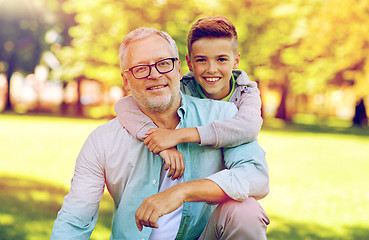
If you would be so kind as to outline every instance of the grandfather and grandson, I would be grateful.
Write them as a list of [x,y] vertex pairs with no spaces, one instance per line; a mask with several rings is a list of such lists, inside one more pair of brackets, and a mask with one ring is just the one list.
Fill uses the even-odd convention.
[[[114,211],[111,239],[266,239],[266,230],[269,220],[266,214],[256,199],[260,199],[267,195],[269,190],[268,170],[264,152],[255,140],[248,143],[230,147],[219,148],[184,142],[177,145],[175,149],[182,154],[186,170],[174,180],[166,177],[169,173],[161,157],[151,152],[144,143],[128,132],[116,118],[94,130],[87,139],[77,159],[70,190],[64,201],[53,228],[51,239],[89,239],[97,220],[99,203],[106,186],[114,201]],[[124,85],[133,94],[128,99],[160,129],[171,129],[194,128],[208,125],[216,121],[223,121],[231,119],[237,114],[237,108],[232,103],[195,98],[181,93],[180,82],[182,75],[177,48],[172,38],[167,33],[148,28],[140,28],[133,31],[126,36],[121,46],[120,58]]]

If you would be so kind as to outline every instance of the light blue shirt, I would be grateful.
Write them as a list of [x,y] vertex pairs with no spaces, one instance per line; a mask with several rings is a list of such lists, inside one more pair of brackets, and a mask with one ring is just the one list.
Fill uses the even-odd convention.
[[[161,157],[150,152],[145,145],[127,132],[116,118],[94,130],[87,139],[77,159],[70,190],[64,200],[63,205],[54,224],[51,239],[89,239],[97,220],[99,203],[103,193],[105,184],[115,203],[114,210],[111,239],[148,239],[152,230],[145,226],[142,232],[138,231],[135,222],[135,213],[144,199],[154,194],[158,193],[162,161]],[[216,149],[196,144],[185,143],[177,146],[178,150],[183,154],[186,168],[183,177],[184,181],[208,178],[216,183],[232,198],[240,201],[244,200],[250,195],[260,198],[264,197],[269,191],[269,182],[268,171],[264,152],[255,140],[253,142],[232,148],[222,149]],[[180,118],[180,128],[192,127],[209,124],[215,120],[222,120],[232,118],[237,112],[235,105],[230,103],[195,98],[182,94],[181,106],[177,111]],[[182,219],[176,239],[196,239],[202,232],[212,212],[216,206],[202,202],[185,202],[183,206]]]

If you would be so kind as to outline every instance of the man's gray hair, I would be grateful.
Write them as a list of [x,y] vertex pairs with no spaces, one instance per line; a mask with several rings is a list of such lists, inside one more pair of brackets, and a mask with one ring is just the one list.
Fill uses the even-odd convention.
[[130,43],[136,40],[138,40],[154,34],[161,36],[163,39],[167,40],[171,47],[173,52],[174,56],[175,57],[179,58],[178,49],[175,42],[169,34],[165,32],[157,30],[158,29],[143,27],[141,27],[134,30],[127,35],[124,39],[120,47],[119,54],[120,64],[121,70],[124,70],[125,68],[126,61],[127,49]]

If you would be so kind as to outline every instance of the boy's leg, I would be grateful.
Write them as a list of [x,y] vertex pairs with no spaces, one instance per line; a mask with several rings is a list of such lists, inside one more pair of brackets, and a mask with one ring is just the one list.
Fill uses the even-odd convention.
[[200,240],[214,239],[225,240],[235,239],[246,240],[260,240],[267,239],[266,234],[267,226],[270,221],[264,210],[258,202],[254,198],[250,197],[248,199],[242,202],[238,202],[233,200],[228,201],[222,204],[219,204],[211,216],[204,230],[199,239]]

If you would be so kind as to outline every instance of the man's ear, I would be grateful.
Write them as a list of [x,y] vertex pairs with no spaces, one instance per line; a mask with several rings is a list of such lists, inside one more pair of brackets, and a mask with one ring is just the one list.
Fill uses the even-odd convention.
[[121,75],[123,82],[124,87],[126,91],[130,91],[130,90],[127,78],[126,77],[122,71]]
[[240,52],[238,52],[235,57],[233,68],[233,69],[237,69],[239,64],[240,58]]
[[192,71],[193,72],[192,64],[191,63],[191,59],[189,55],[190,54],[186,54],[186,59],[187,65],[189,69],[189,71]]

